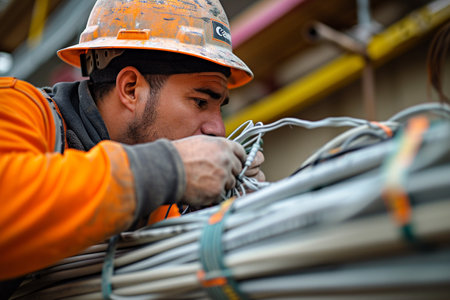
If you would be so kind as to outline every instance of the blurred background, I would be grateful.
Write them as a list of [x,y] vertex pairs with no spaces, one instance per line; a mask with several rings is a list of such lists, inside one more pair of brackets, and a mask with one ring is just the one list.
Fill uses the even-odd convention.
[[[385,120],[397,112],[412,105],[439,99],[429,87],[427,76],[427,53],[433,37],[439,28],[450,20],[450,0],[425,1],[421,0],[221,0],[222,4],[230,20],[234,51],[254,71],[255,79],[249,85],[232,91],[230,104],[225,107],[223,112],[228,133],[246,120],[268,123],[283,117],[294,117],[310,120],[317,120],[331,116],[348,116],[373,120]],[[0,0],[0,76],[16,76],[39,86],[47,86],[62,81],[82,80],[80,71],[63,63],[56,55],[57,50],[77,43],[95,0]],[[345,129],[323,129],[309,130],[297,128],[284,128],[264,135],[264,150],[266,161],[263,168],[269,181],[275,181],[292,174],[311,153]],[[450,88],[450,59],[444,62],[444,91],[448,96]]]

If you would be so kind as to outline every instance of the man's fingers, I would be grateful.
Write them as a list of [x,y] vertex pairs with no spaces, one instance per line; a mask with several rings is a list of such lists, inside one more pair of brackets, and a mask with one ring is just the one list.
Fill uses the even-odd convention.
[[237,176],[240,174],[243,168],[242,163],[239,159],[235,158],[236,159],[233,159],[231,163],[232,163],[232,167],[231,169],[232,175]]
[[246,159],[246,154],[244,148],[239,144],[233,141],[227,141],[227,142],[232,151],[234,155],[231,160],[231,169],[232,173],[234,176],[238,176],[242,170],[244,164]]
[[[234,188],[237,180],[237,176],[241,173],[247,157],[244,147],[236,142],[217,137],[200,136],[196,136],[175,141],[173,143],[179,153],[184,166],[186,178],[186,189],[183,196],[184,202],[195,207],[202,207],[218,201],[224,190],[230,190]],[[260,171],[259,166],[264,160],[262,153],[258,152],[252,165],[246,173],[259,180],[264,178],[264,174]]]
[[182,199],[187,203],[196,207],[201,207],[217,201],[223,191],[232,189],[236,184],[236,177],[241,173],[246,157],[244,148],[236,142],[217,137],[198,136],[178,140],[173,142],[179,153],[184,165],[186,180],[186,189]]
[[261,166],[264,161],[264,156],[262,152],[260,151],[258,151],[250,167],[251,168],[256,168]]
[[251,177],[255,177],[260,171],[260,167],[264,161],[264,154],[263,156],[262,152],[258,151],[250,167],[245,173],[246,176]]
[[245,175],[245,176],[249,177],[253,177],[257,175],[260,170],[260,169],[256,167],[254,168],[250,168],[246,170]]
[[235,187],[236,183],[236,179],[235,175],[231,174],[228,178],[225,184],[225,189],[228,190],[229,190]]
[[255,179],[260,182],[264,182],[266,180],[265,175],[260,169],[256,176],[254,176]]
[[244,164],[247,156],[244,148],[243,147],[243,146],[236,142],[228,140],[229,143],[231,148],[232,148],[234,154],[238,157],[242,164]]

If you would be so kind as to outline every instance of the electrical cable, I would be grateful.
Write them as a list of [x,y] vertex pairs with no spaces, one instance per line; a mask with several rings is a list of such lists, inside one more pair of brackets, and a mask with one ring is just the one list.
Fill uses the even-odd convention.
[[[392,130],[395,139],[391,139],[380,127],[362,120],[347,118],[328,119],[310,123],[288,119],[267,125],[248,123],[240,128],[245,132],[234,133],[235,138],[242,142],[249,153],[260,147],[263,133],[294,123],[304,126],[355,126],[318,150],[304,169],[294,175],[264,186],[252,178],[241,177],[241,185],[235,189],[241,196],[236,199],[223,223],[221,243],[224,263],[230,271],[239,289],[251,299],[313,299],[390,299],[401,294],[404,299],[422,298],[427,299],[446,299],[450,293],[450,278],[447,267],[450,257],[450,176],[450,122],[437,107],[432,105],[409,109],[396,115],[395,120],[381,123]],[[178,218],[170,218],[136,231],[121,233],[114,259],[114,272],[111,277],[112,299],[209,299],[196,273],[201,269],[200,239],[211,217],[220,211],[219,205],[186,214]],[[26,279],[11,299],[101,299],[101,271],[108,244],[103,243],[89,248],[76,256],[68,258],[50,267],[32,274]],[[433,251],[414,250],[399,234],[399,226],[388,213],[382,194],[387,185],[385,167],[388,159],[403,160],[404,154],[393,156],[400,146],[396,139],[404,135],[402,128],[409,118],[429,111],[444,118],[433,121],[416,146],[417,151],[403,171],[407,173],[400,185],[410,200],[415,235],[433,244]],[[311,162],[335,147],[343,148],[337,154],[310,167]]]
[[404,122],[412,117],[420,114],[429,113],[441,118],[450,119],[450,106],[445,103],[438,103],[434,102],[432,103],[426,103],[417,105],[407,108],[403,110],[391,117],[388,121],[400,122]]

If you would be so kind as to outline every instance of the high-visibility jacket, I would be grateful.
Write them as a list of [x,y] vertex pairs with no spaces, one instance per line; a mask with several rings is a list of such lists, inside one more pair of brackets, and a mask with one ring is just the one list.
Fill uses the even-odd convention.
[[[78,253],[89,246],[103,241],[110,236],[125,230],[140,217],[136,215],[142,205],[148,205],[145,201],[154,201],[150,205],[152,211],[159,205],[171,203],[181,196],[183,192],[184,172],[180,157],[170,142],[164,140],[149,144],[143,149],[106,140],[99,143],[86,152],[73,149],[65,149],[64,154],[54,152],[58,137],[52,107],[39,90],[30,84],[13,78],[0,78],[0,280],[19,276],[50,265],[61,259]],[[153,195],[149,189],[147,175],[143,173],[147,166],[153,172],[156,190],[161,195]],[[172,172],[177,174],[172,180],[158,181],[158,172]],[[164,156],[164,163],[146,165],[146,160],[155,161],[150,155]],[[166,191],[158,187],[165,182],[170,183]],[[155,150],[146,153],[147,148]]]

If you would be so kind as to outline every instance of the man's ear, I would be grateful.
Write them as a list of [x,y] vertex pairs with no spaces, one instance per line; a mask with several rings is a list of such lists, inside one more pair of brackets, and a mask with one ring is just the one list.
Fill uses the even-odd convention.
[[140,92],[147,84],[147,83],[143,75],[135,68],[131,66],[127,66],[121,70],[118,74],[116,78],[116,86],[119,98],[122,104],[128,109],[133,112],[134,112],[138,103]]

